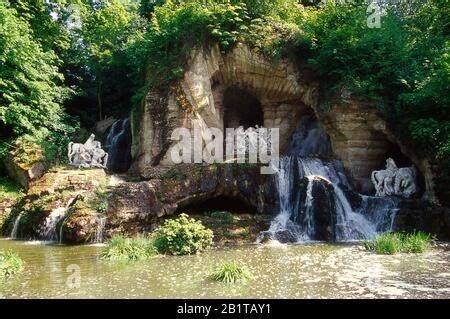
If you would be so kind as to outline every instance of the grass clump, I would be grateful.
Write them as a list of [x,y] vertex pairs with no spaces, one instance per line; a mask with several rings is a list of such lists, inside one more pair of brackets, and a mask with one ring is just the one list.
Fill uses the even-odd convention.
[[143,237],[137,238],[127,238],[121,235],[117,235],[112,238],[106,243],[106,247],[102,251],[101,255],[103,259],[114,261],[131,261],[144,260],[149,258],[155,255],[156,251],[153,240],[150,238]]
[[7,279],[23,270],[23,265],[24,263],[22,259],[16,254],[12,252],[8,252],[0,251],[0,279]]
[[158,252],[163,254],[182,255],[189,255],[198,253],[212,246],[213,242],[213,232],[205,227],[201,222],[189,217],[185,214],[181,214],[177,219],[166,220],[164,225],[155,230],[154,235],[154,243]]
[[210,217],[216,219],[220,220],[223,224],[232,224],[234,223],[234,219],[233,215],[229,212],[225,211],[215,211],[210,213]]
[[252,278],[250,271],[246,267],[235,261],[233,261],[224,263],[218,267],[216,269],[211,275],[210,278],[213,280],[229,284],[232,284],[240,282],[246,282]]
[[413,253],[422,253],[426,251],[429,247],[432,240],[431,235],[420,231],[416,232],[410,233],[384,233],[379,235],[372,241],[366,241],[362,243],[367,250],[374,251],[379,254]]

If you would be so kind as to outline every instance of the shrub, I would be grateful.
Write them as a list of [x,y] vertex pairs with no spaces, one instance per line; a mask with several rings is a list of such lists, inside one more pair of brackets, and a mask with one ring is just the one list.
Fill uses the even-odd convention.
[[190,218],[186,214],[182,214],[176,219],[166,220],[163,226],[158,228],[154,233],[155,245],[156,248],[159,253],[167,253],[175,255],[186,255],[195,254],[204,250],[212,246],[213,242],[213,232],[205,227],[203,225],[200,221]]
[[19,198],[22,194],[22,191],[19,185],[14,181],[6,177],[0,176],[0,200],[4,198],[15,199]]
[[244,266],[235,261],[234,261],[224,263],[217,268],[211,275],[211,279],[217,281],[229,284],[231,283],[244,282],[251,279],[251,274],[248,269]]
[[7,279],[12,276],[22,271],[23,269],[23,260],[16,254],[12,252],[8,252],[0,251],[0,279]]
[[373,241],[367,241],[363,242],[365,249],[377,252],[379,254],[393,254],[402,252],[405,253],[420,253],[425,252],[428,248],[432,240],[431,235],[418,231],[420,232],[408,233],[386,233],[378,235]]
[[229,212],[225,211],[215,211],[210,213],[210,217],[215,219],[219,219],[223,224],[233,224],[234,220],[234,219],[233,215]]
[[107,243],[101,254],[103,259],[115,261],[131,261],[144,260],[149,258],[155,255],[156,253],[153,240],[150,238],[126,238],[121,235],[117,235],[110,239]]

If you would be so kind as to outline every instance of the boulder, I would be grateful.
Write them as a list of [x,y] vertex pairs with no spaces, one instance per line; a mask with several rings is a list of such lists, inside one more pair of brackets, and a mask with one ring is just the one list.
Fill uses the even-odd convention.
[[[336,222],[335,217],[334,197],[335,195],[333,185],[327,180],[319,176],[313,176],[309,177],[306,177],[301,180],[301,198],[306,198],[308,190],[306,189],[309,187],[311,191],[311,201],[306,200],[302,201],[305,204],[300,209],[297,222],[300,224],[305,224],[307,216],[306,212],[308,209],[312,211],[314,228],[313,233],[309,234],[311,239],[323,241],[336,241],[335,230],[335,226]],[[306,207],[306,206],[309,201],[310,207]]]
[[33,183],[44,175],[48,167],[48,163],[45,161],[38,161],[31,163],[25,164],[18,161],[15,157],[10,154],[8,154],[3,160],[4,165],[9,176],[20,184],[24,189],[28,189]]
[[394,219],[393,226],[393,231],[404,231],[408,232],[417,231],[422,231],[433,234],[437,238],[440,240],[450,240],[450,208],[434,205],[415,199],[411,200],[402,200],[400,207]]

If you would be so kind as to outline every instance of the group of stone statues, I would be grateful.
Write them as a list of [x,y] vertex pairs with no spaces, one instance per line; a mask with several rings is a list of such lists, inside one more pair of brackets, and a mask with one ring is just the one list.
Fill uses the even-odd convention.
[[266,128],[257,126],[253,127],[246,128],[245,130],[243,126],[239,126],[236,130],[237,142],[237,149],[239,154],[244,154],[251,151],[258,153],[259,149],[266,149],[270,150],[271,144],[270,134]]
[[393,195],[410,198],[417,193],[417,183],[416,178],[417,174],[414,166],[402,168],[398,168],[396,164],[392,158],[388,158],[386,161],[386,170],[373,171],[371,178],[376,190],[376,196],[389,196]]
[[70,164],[79,168],[89,168],[94,167],[101,168],[105,168],[108,161],[108,153],[103,150],[99,141],[95,141],[95,136],[96,135],[92,134],[84,144],[70,142],[68,146],[68,158]]

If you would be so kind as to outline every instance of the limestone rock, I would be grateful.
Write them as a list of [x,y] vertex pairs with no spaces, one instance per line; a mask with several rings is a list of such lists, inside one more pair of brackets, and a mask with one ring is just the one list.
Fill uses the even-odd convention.
[[412,200],[403,200],[399,210],[394,218],[393,231],[400,231],[411,232],[420,230],[436,236],[440,240],[450,240],[450,209],[446,207],[434,206],[420,200],[414,199]]
[[124,233],[132,235],[144,231],[151,231],[159,221],[180,211],[189,205],[202,202],[215,197],[222,196],[236,197],[256,209],[259,213],[270,214],[275,210],[276,202],[276,192],[272,176],[259,174],[259,167],[238,167],[224,164],[211,166],[179,165],[168,171],[163,175],[150,181],[122,183],[113,191],[109,203],[107,214],[108,223],[107,228],[108,236],[118,233]]
[[332,100],[321,100],[318,83],[314,81],[309,71],[297,67],[286,59],[275,62],[268,60],[244,44],[238,44],[235,48],[226,53],[221,52],[217,46],[210,48],[199,48],[193,51],[187,65],[183,79],[165,91],[149,91],[140,110],[133,112],[132,117],[133,144],[132,151],[135,171],[145,178],[150,178],[155,166],[174,166],[168,151],[173,143],[170,138],[174,129],[182,127],[189,129],[193,119],[199,120],[208,128],[224,129],[225,96],[231,87],[246,91],[259,101],[263,116],[264,128],[280,128],[280,153],[284,154],[301,117],[307,115],[316,117],[330,138],[334,158],[341,160],[354,189],[365,194],[374,194],[374,187],[370,180],[371,172],[382,167],[391,147],[395,147],[398,153],[410,159],[424,179],[424,187],[423,198],[433,202],[438,202],[434,190],[434,174],[428,160],[417,156],[415,150],[402,143],[389,128],[383,116],[372,103],[360,100],[344,87],[340,97]]
[[34,162],[30,164],[22,164],[10,154],[9,154],[4,158],[3,162],[9,176],[20,184],[24,189],[28,189],[33,183],[44,175],[48,167],[48,163],[44,161],[40,161]]
[[[309,183],[312,183],[311,187],[311,191],[313,199],[311,208],[314,212],[314,232],[311,236],[311,239],[332,242],[336,240],[335,235],[335,230],[334,228],[336,223],[335,219],[334,194],[334,190],[332,185],[329,181],[317,176],[310,181],[305,177],[300,183],[305,186]],[[306,199],[306,187],[304,187],[302,197]],[[301,213],[299,218],[303,217]],[[303,207],[303,215],[305,209]]]
[[20,224],[18,237],[27,239],[40,238],[43,224],[45,220],[51,213],[57,209],[67,207],[68,204],[74,205],[79,201],[95,197],[97,188],[106,183],[106,175],[103,169],[76,170],[65,167],[60,167],[51,170],[39,180],[33,183],[25,196],[17,203],[13,207],[7,219],[3,228],[3,233],[8,236],[11,232],[14,222],[20,213],[23,215],[20,220]]

